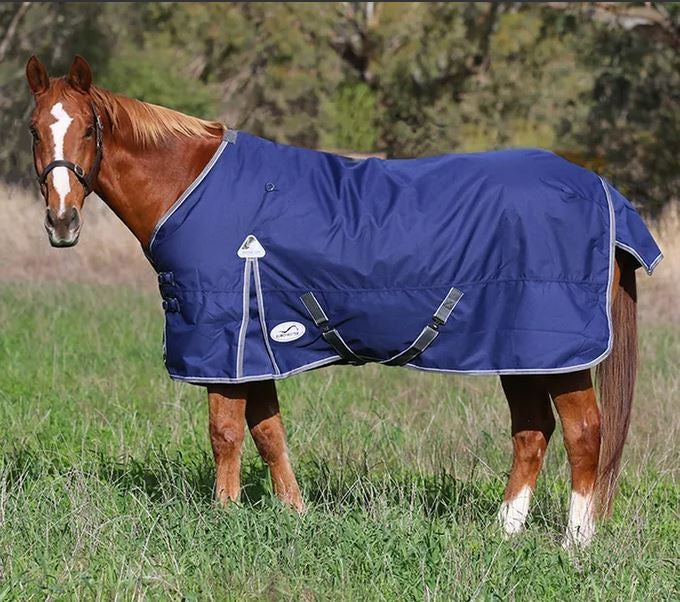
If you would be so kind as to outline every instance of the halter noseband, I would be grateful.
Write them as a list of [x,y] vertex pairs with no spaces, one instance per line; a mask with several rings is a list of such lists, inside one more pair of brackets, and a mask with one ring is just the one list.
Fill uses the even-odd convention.
[[63,159],[55,160],[48,164],[37,177],[39,184],[44,187],[47,176],[52,170],[58,167],[64,167],[73,172],[85,190],[85,196],[92,192],[94,179],[96,178],[100,167],[102,157],[103,137],[103,127],[101,119],[97,113],[94,105],[91,101],[91,108],[94,121],[95,133],[96,155],[93,165],[87,175],[79,164]]

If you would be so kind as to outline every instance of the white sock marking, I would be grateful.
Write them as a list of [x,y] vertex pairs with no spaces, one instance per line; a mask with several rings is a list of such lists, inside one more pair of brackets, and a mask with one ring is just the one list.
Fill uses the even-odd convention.
[[568,547],[572,545],[576,545],[584,547],[591,543],[595,530],[593,500],[592,494],[581,495],[573,490],[571,494],[568,525],[564,543],[564,547]]
[[499,511],[498,517],[505,531],[509,535],[516,534],[522,530],[528,514],[532,490],[529,486],[525,485],[513,499],[503,502]]
[[[54,160],[64,160],[64,141],[66,133],[70,125],[73,120],[67,112],[65,111],[61,102],[54,105],[49,113],[58,120],[50,126],[52,133],[54,145]],[[67,168],[63,167],[57,167],[51,172],[53,180],[54,187],[60,198],[60,202],[58,215],[60,216],[64,214],[66,197],[70,191],[70,181]]]

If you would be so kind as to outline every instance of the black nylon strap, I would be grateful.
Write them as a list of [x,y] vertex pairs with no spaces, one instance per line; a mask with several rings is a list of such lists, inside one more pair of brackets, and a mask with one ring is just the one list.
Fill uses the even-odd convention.
[[449,290],[447,295],[433,316],[433,320],[436,322],[441,322],[441,324],[445,324],[453,311],[453,310],[463,294],[459,289],[454,287]]
[[[409,363],[429,347],[439,334],[439,328],[446,323],[463,294],[459,289],[452,287],[438,308],[433,315],[431,323],[425,327],[411,345],[399,354],[380,363],[391,366],[402,366]],[[321,329],[323,338],[331,345],[342,359],[354,365],[365,364],[367,360],[353,352],[342,338],[336,329],[330,329],[329,319],[313,293],[308,291],[300,298],[315,324]]]
[[439,334],[439,327],[446,323],[463,294],[459,289],[452,287],[434,314],[432,319],[432,323],[426,326],[413,343],[406,349],[397,355],[381,363],[392,366],[402,366],[408,364],[425,350],[436,339]]
[[321,333],[323,338],[331,345],[342,359],[353,365],[361,365],[366,363],[366,361],[352,351],[342,338],[336,329],[332,329]]
[[85,174],[83,168],[79,165],[67,160],[54,160],[45,167],[39,178],[40,183],[43,184],[51,171],[58,167],[65,167],[74,173],[81,183],[84,185]]
[[300,297],[301,300],[317,327],[323,328],[324,324],[327,328],[329,320],[318,301],[312,292],[307,292]]
[[355,354],[342,338],[336,329],[331,329],[328,318],[318,301],[312,292],[308,292],[303,295],[300,298],[315,324],[315,325],[321,329],[323,338],[336,352],[343,360],[351,364],[356,365],[366,364],[366,360]]
[[427,325],[413,343],[406,349],[402,352],[386,361],[382,362],[384,365],[393,366],[402,366],[407,364],[424,351],[436,338],[439,334],[438,330],[431,325]]

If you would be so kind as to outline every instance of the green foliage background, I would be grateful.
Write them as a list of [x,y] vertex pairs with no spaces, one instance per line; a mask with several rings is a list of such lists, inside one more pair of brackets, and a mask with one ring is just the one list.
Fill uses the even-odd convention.
[[207,118],[220,118],[231,126],[289,143],[351,151],[383,151],[389,156],[408,156],[524,145],[547,147],[603,173],[647,211],[655,212],[678,195],[680,138],[680,13],[677,3],[556,3],[132,3],[2,4],[0,10],[0,125],[5,135],[0,154],[0,177],[13,181],[32,177],[26,122],[32,101],[22,77],[28,56],[38,54],[54,74],[64,74],[75,52],[84,55],[94,67],[96,83],[116,91]]

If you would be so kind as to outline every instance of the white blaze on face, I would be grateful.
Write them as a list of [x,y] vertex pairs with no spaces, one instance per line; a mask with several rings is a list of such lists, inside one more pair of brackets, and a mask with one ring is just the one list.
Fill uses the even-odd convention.
[[[68,129],[73,120],[67,112],[65,111],[61,102],[54,105],[49,113],[58,120],[49,127],[51,128],[54,146],[54,160],[64,160],[64,140]],[[68,171],[66,167],[56,167],[51,173],[55,190],[60,198],[59,213],[60,217],[64,213],[66,197],[70,191],[70,181]]]
[[594,512],[592,494],[583,495],[576,492],[572,491],[570,503],[569,518],[564,545],[568,547],[571,545],[586,546],[591,543],[595,531]]
[[505,531],[509,535],[516,534],[522,530],[528,514],[532,490],[529,486],[525,485],[513,499],[502,502],[498,517]]

